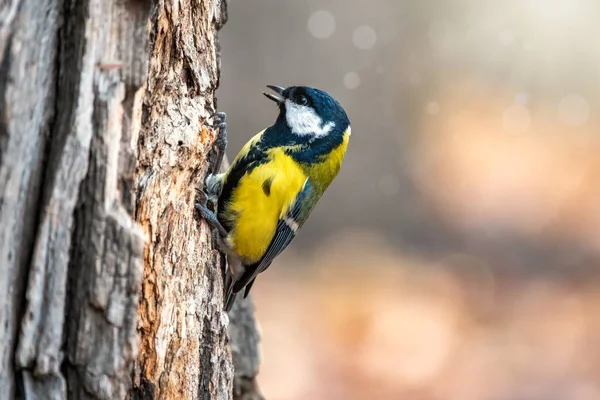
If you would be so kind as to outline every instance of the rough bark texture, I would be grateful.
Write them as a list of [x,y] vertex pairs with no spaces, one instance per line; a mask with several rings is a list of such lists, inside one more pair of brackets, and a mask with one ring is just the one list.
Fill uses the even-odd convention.
[[0,383],[2,395],[41,399],[87,398],[111,399],[124,397],[129,386],[128,373],[137,354],[136,312],[142,273],[143,235],[131,217],[132,203],[130,194],[134,173],[131,117],[133,113],[135,93],[145,80],[146,72],[145,30],[149,6],[142,3],[96,0],[66,2],[26,0],[11,2],[2,9],[0,99],[0,186],[2,197],[0,208],[0,280],[2,299],[0,303],[2,356]]
[[210,230],[207,224],[200,220],[193,206],[206,173],[215,169],[209,159],[215,132],[207,126],[209,116],[215,112],[214,95],[219,80],[219,58],[216,32],[225,21],[225,4],[217,0],[206,0],[200,2],[186,1],[175,2],[159,1],[152,20],[151,33],[151,59],[139,146],[137,180],[137,219],[149,240],[144,253],[145,276],[140,303],[139,324],[142,340],[134,378],[135,389],[133,395],[139,397],[174,398],[227,399],[232,397],[233,368],[228,343],[228,318],[223,311],[223,295],[221,257],[212,247]]
[[[195,192],[210,164],[207,156],[214,134],[205,121],[214,107],[214,92],[218,83],[218,59],[216,31],[225,20],[225,4],[217,0],[158,2],[133,0],[10,0],[0,2],[0,391],[3,399],[102,399],[147,398],[229,399],[232,395],[233,371],[227,336],[228,318],[222,311],[221,257],[212,250],[207,226],[196,217],[193,210]],[[236,360],[236,365],[254,365],[239,371],[247,382],[253,382],[258,367],[256,327],[252,315],[235,314],[247,333],[234,335],[235,342],[256,347],[244,351],[255,363]]]
[[159,1],[152,17],[150,63],[146,97],[144,103],[138,151],[136,218],[148,239],[144,252],[144,276],[139,313],[139,328],[142,339],[133,381],[136,388],[132,394],[139,397],[141,393],[153,393],[152,398],[176,399],[193,398],[227,399],[231,397],[233,369],[227,346],[227,317],[222,312],[222,281],[217,254],[211,250],[209,226],[199,220],[193,206],[199,188],[208,168],[207,156],[214,138],[214,131],[208,127],[207,119],[214,110],[214,92],[218,83],[218,59],[216,47],[216,31],[223,18],[220,1],[209,0],[200,2],[187,1],[175,2]]

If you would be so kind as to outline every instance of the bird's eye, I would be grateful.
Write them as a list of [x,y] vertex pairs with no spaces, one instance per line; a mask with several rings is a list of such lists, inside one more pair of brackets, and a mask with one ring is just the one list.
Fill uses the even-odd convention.
[[305,105],[308,104],[308,99],[304,96],[300,95],[298,96],[297,96],[295,100],[297,104],[301,105]]

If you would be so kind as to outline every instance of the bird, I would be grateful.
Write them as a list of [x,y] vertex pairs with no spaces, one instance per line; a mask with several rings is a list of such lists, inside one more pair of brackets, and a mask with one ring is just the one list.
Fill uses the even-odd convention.
[[[238,293],[245,289],[244,298],[248,295],[258,275],[266,270],[277,256],[287,247],[307,220],[319,200],[338,174],[343,162],[351,133],[350,121],[343,107],[325,91],[306,86],[292,86],[285,88],[274,85],[266,85],[273,92],[262,92],[266,97],[277,104],[279,112],[274,123],[250,139],[243,147],[225,172],[217,173],[227,146],[227,133],[226,114],[221,112],[212,116],[217,133],[214,145],[218,154],[214,172],[206,177],[204,188],[204,200],[194,205],[211,228],[218,248],[227,258],[224,307],[226,312],[230,311]],[[210,200],[216,205],[216,211],[211,211],[206,203]]]

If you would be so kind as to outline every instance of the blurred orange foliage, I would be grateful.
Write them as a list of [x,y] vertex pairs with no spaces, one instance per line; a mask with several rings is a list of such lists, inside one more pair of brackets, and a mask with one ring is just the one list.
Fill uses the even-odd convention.
[[464,91],[454,90],[438,95],[447,108],[435,120],[424,115],[422,119],[424,135],[420,136],[414,179],[430,202],[448,222],[456,226],[474,230],[487,226],[506,233],[532,236],[537,235],[575,241],[600,251],[600,156],[600,121],[596,120],[579,127],[570,127],[558,122],[555,109],[543,104],[533,111],[535,115],[526,134],[507,132],[506,109],[515,105],[510,95],[516,91],[499,88]]
[[[279,400],[314,399],[437,399],[441,400],[496,399],[596,400],[600,398],[600,354],[597,343],[600,338],[600,296],[597,279],[576,284],[550,279],[523,280],[500,276],[482,262],[471,256],[456,254],[434,263],[410,259],[385,246],[385,240],[370,233],[355,233],[337,237],[322,245],[321,250],[309,257],[289,252],[276,262],[283,266],[276,266],[261,276],[254,293],[262,334],[263,361],[259,381],[268,399]],[[293,266],[299,263],[314,266],[307,272]]]

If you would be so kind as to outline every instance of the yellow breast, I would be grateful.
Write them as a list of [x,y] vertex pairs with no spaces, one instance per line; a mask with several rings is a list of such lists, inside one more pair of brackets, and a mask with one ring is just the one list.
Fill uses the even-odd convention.
[[340,170],[347,149],[349,138],[351,134],[351,129],[349,126],[344,133],[342,143],[321,159],[320,162],[314,163],[304,167],[305,171],[310,178],[312,184],[317,191],[322,194],[332,182],[335,178]]
[[259,261],[265,253],[275,233],[278,221],[293,203],[297,195],[305,183],[307,176],[301,167],[280,148],[269,150],[269,161],[252,169],[249,173],[242,177],[232,197],[229,207],[228,213],[236,218],[235,226],[228,238],[228,242],[236,252],[247,264]]

